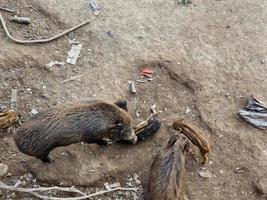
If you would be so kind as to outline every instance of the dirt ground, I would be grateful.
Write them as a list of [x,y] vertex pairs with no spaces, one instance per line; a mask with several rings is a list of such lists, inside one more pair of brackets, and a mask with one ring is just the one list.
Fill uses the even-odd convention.
[[[35,159],[19,153],[12,139],[15,128],[0,131],[0,162],[9,166],[8,174],[0,180],[8,184],[15,184],[18,179],[25,180],[25,186],[50,185],[76,186],[85,191],[93,191],[103,187],[104,183],[120,182],[122,186],[136,186],[142,188],[138,180],[130,183],[137,176],[145,187],[152,161],[158,150],[174,132],[169,126],[176,117],[183,116],[191,120],[204,131],[212,141],[213,151],[209,162],[204,168],[194,160],[192,156],[187,159],[188,178],[186,185],[186,197],[191,200],[238,200],[267,199],[267,130],[258,130],[240,119],[236,114],[246,104],[248,97],[252,94],[267,104],[267,22],[267,0],[218,0],[214,1],[202,0],[193,0],[191,5],[179,5],[176,0],[165,1],[161,0],[120,0],[114,1],[98,0],[101,7],[101,14],[97,17],[92,13],[88,0],[12,0],[1,0],[0,6],[14,9],[17,15],[32,17],[32,25],[20,25],[9,21],[13,14],[0,11],[7,22],[7,26],[14,37],[24,39],[47,38],[90,18],[90,24],[51,43],[31,45],[21,45],[11,42],[6,36],[0,26],[0,105],[2,110],[8,110],[10,106],[11,89],[17,89],[19,94],[17,111],[22,115],[23,120],[27,120],[32,109],[42,110],[65,103],[91,98],[113,101],[120,98],[127,99],[130,112],[136,124],[145,119],[149,114],[150,105],[156,104],[162,126],[159,132],[149,140],[136,145],[121,145],[117,144],[107,147],[100,147],[96,145],[76,144],[54,150],[51,155],[55,161],[50,164],[45,164]],[[70,41],[75,39],[84,46],[76,64],[72,65],[66,63],[62,66],[46,67],[52,61],[65,62],[71,46]],[[153,80],[145,83],[136,83],[137,95],[129,94],[128,81],[137,79],[143,66],[151,66],[155,72]],[[141,189],[139,193],[128,192],[119,192],[98,197],[95,199],[143,199]],[[29,196],[1,190],[0,199],[35,199]],[[200,170],[211,174],[211,178],[203,178],[198,175]],[[73,81],[62,82],[77,75],[82,75]]]

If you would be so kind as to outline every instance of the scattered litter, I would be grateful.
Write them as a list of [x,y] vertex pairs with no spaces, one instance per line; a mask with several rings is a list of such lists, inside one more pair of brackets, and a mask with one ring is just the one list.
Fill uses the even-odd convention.
[[149,77],[147,78],[152,78],[154,72],[153,69],[147,67],[143,69],[141,74],[144,76]]
[[137,92],[136,89],[134,81],[129,81],[130,93],[135,94]]
[[66,62],[73,65],[77,63],[76,62],[79,56],[80,52],[82,48],[82,44],[73,44],[70,51],[68,53],[68,57],[66,61]]
[[11,17],[11,21],[22,24],[30,24],[31,23],[31,19],[28,17],[20,17],[16,15],[12,18]]
[[187,113],[191,112],[191,109],[188,107],[186,107],[185,114],[189,114]]
[[18,91],[15,89],[11,89],[11,106],[13,109],[17,107],[18,97]]
[[53,61],[49,62],[51,63],[46,64],[46,66],[52,68],[50,67],[57,66],[62,66],[66,63],[65,62]]
[[211,173],[209,171],[203,172],[205,171],[199,171],[199,176],[203,177],[204,178],[211,178]]
[[31,116],[38,114],[39,112],[35,109],[33,108],[30,113],[30,115],[33,115]]
[[265,129],[267,126],[267,109],[264,105],[264,104],[259,101],[252,96],[251,96],[248,101],[248,103],[246,107],[242,110],[240,110],[237,114],[243,119],[254,126],[260,129]]
[[100,7],[97,2],[96,0],[91,0],[90,5],[95,15],[96,16],[100,14]]
[[237,167],[234,171],[234,173],[242,173],[249,172],[249,169],[245,167]]
[[156,108],[156,104],[155,104],[151,106],[150,109],[155,116],[157,113]]
[[62,81],[61,83],[65,83],[71,81],[73,81],[82,77],[82,75],[79,75],[71,77],[70,78]]
[[14,10],[2,7],[0,7],[0,10],[13,13],[16,12]]
[[107,34],[109,37],[113,38],[114,37],[111,31],[108,31]]
[[178,0],[178,4],[184,4],[184,5],[192,3],[191,0]]
[[154,78],[149,78],[145,76],[141,76],[139,79],[136,79],[136,82],[142,83],[146,83],[146,82],[154,80],[152,79]]

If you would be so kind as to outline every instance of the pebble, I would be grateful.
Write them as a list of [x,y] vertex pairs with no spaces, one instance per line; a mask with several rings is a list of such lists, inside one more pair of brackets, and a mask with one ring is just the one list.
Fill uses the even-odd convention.
[[116,188],[121,186],[119,182],[115,183],[109,185],[111,189],[112,188]]
[[203,177],[204,178],[211,178],[211,173],[208,171],[204,172],[206,171],[199,171],[199,176]]
[[6,175],[8,171],[8,165],[7,165],[0,163],[0,177],[2,177]]
[[33,108],[30,113],[31,115],[35,115],[39,113],[36,109]]

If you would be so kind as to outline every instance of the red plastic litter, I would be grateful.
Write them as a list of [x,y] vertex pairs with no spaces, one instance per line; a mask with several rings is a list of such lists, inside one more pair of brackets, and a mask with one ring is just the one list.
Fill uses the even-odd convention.
[[142,75],[143,73],[146,74],[153,74],[154,73],[153,69],[149,68],[144,68],[142,71]]

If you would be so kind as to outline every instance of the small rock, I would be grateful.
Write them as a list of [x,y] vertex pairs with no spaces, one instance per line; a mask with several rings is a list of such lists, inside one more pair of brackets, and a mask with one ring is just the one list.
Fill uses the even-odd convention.
[[13,192],[11,195],[12,198],[15,198],[16,196],[17,195]]
[[120,187],[120,183],[118,182],[116,183],[114,183],[109,185],[111,189],[112,188],[115,188]]
[[8,165],[7,165],[0,163],[0,177],[2,177],[6,175],[8,171]]
[[23,180],[22,182],[21,180],[21,185],[24,186],[28,183],[27,182]]
[[106,190],[110,190],[110,188],[109,183],[105,182],[107,183],[104,183],[104,186]]
[[5,176],[10,177],[13,175],[11,173],[6,173],[8,174]]
[[36,109],[33,108],[30,113],[31,115],[35,115],[39,113]]
[[250,172],[248,171],[250,170],[245,167],[237,167],[234,171],[234,173],[241,173]]
[[204,178],[211,178],[211,173],[208,171],[204,172],[206,171],[199,171],[199,176],[203,177]]

